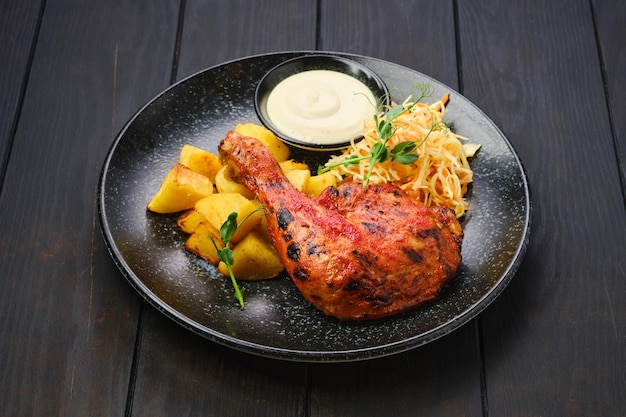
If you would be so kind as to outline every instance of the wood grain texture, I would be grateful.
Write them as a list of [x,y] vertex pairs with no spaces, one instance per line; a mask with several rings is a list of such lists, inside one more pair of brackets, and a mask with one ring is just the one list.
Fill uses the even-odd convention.
[[0,125],[0,192],[2,189],[2,182],[13,139],[14,131],[19,115],[24,86],[26,84],[30,61],[32,46],[36,43],[39,15],[41,5],[39,1],[3,1],[0,5],[0,38],[4,44],[0,51],[0,62],[4,63],[0,74]]
[[597,0],[592,3],[595,13],[597,34],[601,56],[609,105],[609,109],[614,130],[615,140],[622,176],[624,195],[626,192],[626,105],[621,97],[626,89],[626,31],[626,2],[618,0]]
[[484,325],[488,410],[490,415],[555,415],[586,416],[623,415],[626,372],[624,367],[626,314],[624,268],[626,222],[607,109],[590,5],[585,1],[570,2],[566,8],[552,2],[512,3],[497,1],[459,2],[459,25],[464,92],[492,117],[513,143],[527,169],[534,205],[533,222],[529,250],[519,272],[507,290],[481,318]]
[[125,408],[140,301],[118,272],[104,246],[96,216],[96,188],[100,167],[116,132],[124,121],[146,100],[166,86],[170,75],[176,24],[177,3],[137,6],[125,1],[101,3],[91,1],[67,2],[47,1],[43,21],[0,201],[0,251],[2,264],[0,303],[3,319],[0,325],[0,387],[0,414],[4,416],[49,415],[79,416],[92,415],[122,415]]
[[141,337],[136,387],[132,411],[133,416],[244,416],[306,416],[306,377],[305,364],[272,360],[238,352],[208,341],[175,324],[153,309],[149,309],[144,315],[145,320]]
[[429,416],[436,417],[482,415],[479,357],[476,341],[475,326],[470,324],[453,333],[429,344],[402,354],[370,361],[329,365],[311,365],[311,417],[372,416]]
[[316,50],[316,0],[263,0],[257,1],[231,0],[227,2],[212,1],[204,2],[187,2],[179,65],[179,80],[205,68],[239,58],[266,53],[299,50]]
[[383,59],[421,72],[432,77],[454,89],[458,89],[453,1],[429,1],[425,0],[413,1],[369,1],[324,1],[321,8],[320,49],[359,54]]

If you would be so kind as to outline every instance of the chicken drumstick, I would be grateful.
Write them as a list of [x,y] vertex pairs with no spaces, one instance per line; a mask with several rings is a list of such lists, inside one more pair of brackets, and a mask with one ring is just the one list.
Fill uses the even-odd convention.
[[379,318],[408,310],[437,296],[441,288],[455,273],[461,261],[461,246],[463,231],[453,212],[446,208],[429,208],[415,201],[391,184],[371,185],[364,189],[361,184],[347,183],[327,188],[316,200],[306,196],[291,185],[270,153],[258,140],[230,131],[219,145],[220,154],[234,163],[238,171],[237,178],[255,194],[266,210],[269,232],[280,257],[288,273],[303,296],[326,314],[345,320],[359,320]]

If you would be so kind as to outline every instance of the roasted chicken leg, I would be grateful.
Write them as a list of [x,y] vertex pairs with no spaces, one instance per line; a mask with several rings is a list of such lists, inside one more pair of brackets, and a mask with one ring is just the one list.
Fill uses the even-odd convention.
[[270,235],[287,271],[304,298],[328,315],[344,320],[360,320],[380,318],[410,309],[437,296],[441,288],[455,273],[461,260],[462,229],[452,211],[446,208],[429,208],[415,201],[391,184],[363,186],[355,183],[344,183],[336,187],[328,187],[316,200],[304,195],[291,185],[267,149],[258,140],[230,131],[219,146],[220,153],[235,164],[238,179],[254,193],[265,208]]

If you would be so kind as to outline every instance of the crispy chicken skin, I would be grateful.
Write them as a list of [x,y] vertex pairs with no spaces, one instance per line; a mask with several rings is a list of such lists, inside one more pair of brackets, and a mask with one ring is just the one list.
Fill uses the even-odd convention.
[[452,211],[441,208],[431,209],[415,201],[391,184],[369,185],[365,190],[361,184],[347,183],[327,188],[317,199],[313,199],[296,190],[285,177],[276,161],[259,141],[231,131],[219,145],[219,152],[235,164],[239,181],[248,187],[265,207],[270,235],[288,273],[303,296],[326,314],[344,320],[366,320],[392,315],[412,308],[437,296],[441,288],[455,273],[461,261],[462,229]]

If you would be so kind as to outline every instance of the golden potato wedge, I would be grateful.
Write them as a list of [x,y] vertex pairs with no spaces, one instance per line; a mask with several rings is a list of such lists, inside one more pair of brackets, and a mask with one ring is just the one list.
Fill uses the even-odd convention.
[[[284,268],[276,251],[273,246],[256,231],[252,231],[243,238],[238,244],[233,247],[234,263],[232,266],[233,273],[236,279],[246,281],[270,279],[278,275]],[[218,268],[221,273],[228,276],[228,271],[225,263],[220,262]]]
[[279,164],[283,173],[286,173],[293,170],[309,170],[309,166],[307,164],[290,159],[285,161],[279,162]]
[[177,220],[177,225],[181,231],[190,235],[200,223],[206,220],[203,215],[194,209],[190,209],[181,214]]
[[219,237],[215,235],[214,228],[207,222],[200,222],[193,232],[188,238],[184,244],[184,248],[202,258],[212,265],[217,266],[220,261],[217,251],[211,239],[212,236],[220,250],[224,248],[224,246]]
[[[263,215],[263,211],[257,210],[258,205],[247,199],[239,193],[217,193],[200,200],[195,204],[194,209],[204,216],[208,222],[217,230],[219,231],[223,223],[227,220],[230,213],[234,212],[238,213],[237,221],[238,223],[238,228],[231,238],[231,242],[234,244],[238,242],[261,222]],[[249,215],[250,215],[242,224],[241,222]]]
[[218,155],[212,153],[197,147],[191,145],[185,144],[181,150],[179,158],[179,163],[188,167],[193,171],[201,174],[209,178],[215,184],[215,177],[217,173],[222,166]]
[[255,138],[259,140],[268,148],[270,152],[278,162],[284,161],[288,159],[290,154],[289,148],[269,130],[263,126],[250,123],[245,124],[237,124],[235,128],[236,132],[242,135]]
[[299,191],[303,192],[308,185],[309,179],[312,175],[308,169],[301,170],[303,169],[294,169],[285,173],[285,175],[292,185],[293,184]]
[[337,178],[330,172],[326,172],[319,175],[314,175],[310,177],[304,190],[305,193],[310,196],[315,197],[319,196],[322,191],[329,186],[337,186]]
[[216,176],[215,184],[217,189],[219,193],[236,193],[240,194],[246,198],[251,200],[255,198],[254,194],[246,187],[232,179],[230,172],[230,167],[225,164],[218,172]]
[[261,236],[269,242],[272,242],[271,237],[269,233],[268,227],[267,218],[264,211],[262,211],[262,204],[257,200],[252,200],[252,202],[260,211],[261,215],[261,220],[254,230],[261,234]]
[[213,193],[213,185],[210,179],[193,171],[184,165],[178,163],[173,166],[164,179],[160,187],[147,206],[148,210],[161,214],[178,212],[192,208],[197,201]]

